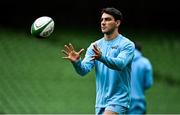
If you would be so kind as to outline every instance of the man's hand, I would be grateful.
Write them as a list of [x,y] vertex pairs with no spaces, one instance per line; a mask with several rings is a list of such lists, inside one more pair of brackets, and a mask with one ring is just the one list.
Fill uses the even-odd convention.
[[100,58],[102,53],[101,52],[99,48],[98,49],[97,44],[94,44],[93,46],[93,50],[95,54],[95,55],[92,56],[91,60],[99,59]]
[[83,49],[82,49],[78,52],[75,51],[74,48],[70,42],[69,45],[65,45],[64,48],[66,49],[61,51],[67,56],[61,58],[67,59],[73,62],[77,61],[80,57],[80,54],[85,50]]

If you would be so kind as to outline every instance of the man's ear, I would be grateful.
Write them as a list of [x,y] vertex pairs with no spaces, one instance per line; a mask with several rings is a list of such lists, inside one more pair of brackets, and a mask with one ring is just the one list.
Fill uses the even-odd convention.
[[116,20],[117,27],[118,26],[120,26],[121,22],[120,20]]

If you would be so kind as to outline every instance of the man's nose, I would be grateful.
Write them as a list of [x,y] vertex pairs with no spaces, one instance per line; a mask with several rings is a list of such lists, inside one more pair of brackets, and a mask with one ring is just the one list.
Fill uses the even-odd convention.
[[103,25],[105,25],[105,21],[103,19],[101,23]]

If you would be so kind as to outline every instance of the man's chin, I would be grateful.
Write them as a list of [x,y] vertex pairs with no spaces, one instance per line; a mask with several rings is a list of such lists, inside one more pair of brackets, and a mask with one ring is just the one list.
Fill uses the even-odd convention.
[[109,35],[111,33],[108,31],[102,31],[103,34],[105,34]]
[[104,34],[109,33],[106,31],[102,30],[103,35]]

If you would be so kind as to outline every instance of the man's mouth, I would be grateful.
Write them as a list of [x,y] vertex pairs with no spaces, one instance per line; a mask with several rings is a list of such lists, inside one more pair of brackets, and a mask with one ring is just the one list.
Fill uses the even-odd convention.
[[106,27],[101,27],[102,30],[106,29]]

